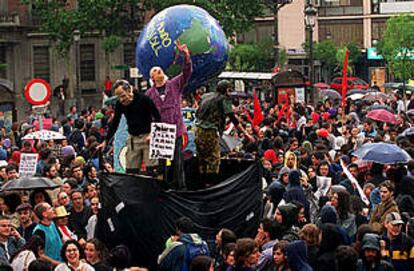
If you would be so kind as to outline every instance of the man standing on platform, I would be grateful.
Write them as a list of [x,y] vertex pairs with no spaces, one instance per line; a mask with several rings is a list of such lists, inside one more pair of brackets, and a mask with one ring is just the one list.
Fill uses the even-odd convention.
[[[161,117],[161,122],[176,125],[176,140],[174,154],[174,160],[172,161],[173,177],[172,183],[170,185],[175,188],[182,189],[186,189],[182,154],[181,150],[183,141],[182,137],[185,131],[181,109],[181,97],[184,89],[192,73],[192,64],[189,50],[185,44],[181,45],[179,41],[176,44],[178,51],[184,55],[184,64],[182,73],[170,80],[165,75],[163,70],[159,67],[153,67],[150,72],[150,76],[154,86],[147,90],[146,95],[152,99],[160,113]],[[167,172],[166,176],[171,175]]]
[[203,181],[207,184],[213,184],[212,182],[217,179],[220,167],[220,137],[225,129],[226,117],[229,117],[231,122],[243,132],[245,136],[251,138],[235,116],[232,109],[232,102],[229,95],[232,89],[232,84],[227,80],[222,80],[217,83],[216,92],[207,93],[202,96],[199,107],[196,112],[196,127],[197,127],[195,140],[199,165],[199,171],[202,176]]
[[124,80],[119,80],[114,83],[113,88],[118,99],[115,108],[115,115],[111,123],[106,137],[102,144],[98,145],[96,149],[104,149],[107,143],[114,135],[118,127],[122,115],[124,114],[128,125],[128,131],[129,135],[127,140],[126,167],[126,173],[132,173],[136,174],[141,173],[142,160],[146,164],[146,175],[157,175],[157,169],[158,161],[149,159],[149,143],[150,139],[151,121],[159,122],[161,117],[155,105],[151,99],[144,95],[135,91],[128,81]]

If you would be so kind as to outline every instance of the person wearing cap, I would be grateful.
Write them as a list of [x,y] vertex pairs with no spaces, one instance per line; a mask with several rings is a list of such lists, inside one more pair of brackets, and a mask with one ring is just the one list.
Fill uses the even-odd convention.
[[[167,179],[171,187],[181,189],[186,189],[184,170],[183,158],[181,150],[183,145],[183,136],[185,132],[185,129],[181,107],[181,97],[188,82],[192,74],[192,62],[190,56],[190,52],[186,44],[182,44],[178,41],[176,45],[177,50],[183,55],[184,59],[183,72],[170,80],[168,80],[161,67],[152,67],[150,71],[150,76],[153,83],[152,87],[147,90],[145,94],[153,101],[161,115],[161,122],[176,125],[176,137],[174,153],[174,158],[171,166],[167,168],[166,176],[171,175],[168,171],[172,171],[172,181]],[[164,167],[165,160],[162,161],[162,167]]]
[[20,225],[17,229],[17,230],[20,234],[25,240],[29,240],[32,236],[33,234],[33,230],[36,226],[38,224],[34,222],[32,218],[33,213],[32,212],[32,205],[28,203],[23,203],[19,205],[18,205],[16,209],[17,215],[18,213],[18,218]]
[[395,269],[392,264],[387,261],[382,259],[380,245],[380,238],[378,234],[372,233],[368,233],[363,236],[362,242],[362,246],[361,248],[362,252],[358,260],[357,264],[356,271],[391,271]]
[[414,241],[406,233],[402,232],[402,228],[404,223],[399,212],[392,212],[387,214],[384,222],[384,226],[386,230],[382,237],[385,242],[382,249],[382,256],[390,260],[394,267],[396,271],[405,271],[414,270]]
[[394,199],[394,195],[395,185],[390,181],[389,180],[382,182],[379,186],[379,190],[381,199],[381,203],[377,205],[376,209],[374,211],[371,215],[371,218],[369,223],[373,226],[375,230],[379,232],[384,230],[384,222],[387,214],[394,212],[399,212],[398,206]]
[[78,239],[76,235],[69,229],[68,224],[68,220],[69,214],[64,206],[59,206],[54,209],[55,213],[55,223],[61,237],[63,243],[67,242],[69,240],[76,240]]
[[241,125],[232,110],[232,102],[230,98],[230,93],[232,89],[232,84],[227,80],[222,80],[217,83],[216,91],[204,94],[201,98],[200,104],[196,112],[196,136],[195,140],[199,165],[199,171],[202,176],[204,182],[209,183],[217,179],[220,167],[220,137],[223,133],[226,123],[226,117],[229,117],[231,122],[243,132],[246,137],[251,137]]

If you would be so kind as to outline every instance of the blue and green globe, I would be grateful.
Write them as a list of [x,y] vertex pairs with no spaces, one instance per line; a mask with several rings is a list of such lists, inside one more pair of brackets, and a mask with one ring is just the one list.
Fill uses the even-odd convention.
[[166,9],[156,14],[146,26],[138,39],[136,49],[136,64],[146,80],[148,80],[150,69],[154,66],[160,66],[170,78],[181,72],[183,60],[182,56],[179,55],[175,45],[177,41],[187,45],[191,53],[191,57],[193,65],[193,74],[186,89],[191,90],[206,84],[208,79],[220,73],[225,66],[228,57],[229,45],[222,29],[218,22],[203,9],[195,6],[185,5],[178,5]]

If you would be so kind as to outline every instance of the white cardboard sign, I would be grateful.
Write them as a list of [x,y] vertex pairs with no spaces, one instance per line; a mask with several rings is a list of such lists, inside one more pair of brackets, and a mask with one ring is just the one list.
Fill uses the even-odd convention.
[[149,151],[150,159],[163,159],[174,160],[174,154],[176,135],[176,125],[164,123],[152,123],[151,126],[151,134],[150,132],[151,138],[150,142]]
[[38,159],[38,154],[26,153],[22,153],[21,156],[19,168],[19,173],[20,177],[31,177],[35,175],[36,171],[36,167]]

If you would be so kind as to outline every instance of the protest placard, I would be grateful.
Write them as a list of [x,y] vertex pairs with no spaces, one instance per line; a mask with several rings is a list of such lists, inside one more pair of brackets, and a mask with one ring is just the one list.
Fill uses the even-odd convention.
[[320,176],[318,176],[316,177],[317,181],[317,191],[315,192],[315,196],[319,199],[320,197],[325,196],[328,194],[329,190],[331,187],[332,182],[332,178],[328,177]]
[[38,154],[28,153],[22,153],[21,156],[19,168],[19,171],[20,177],[30,177],[36,174],[36,167],[38,158]]
[[176,134],[176,125],[163,123],[151,123],[151,129],[150,152],[149,150],[150,159],[163,159],[174,160],[174,154]]

